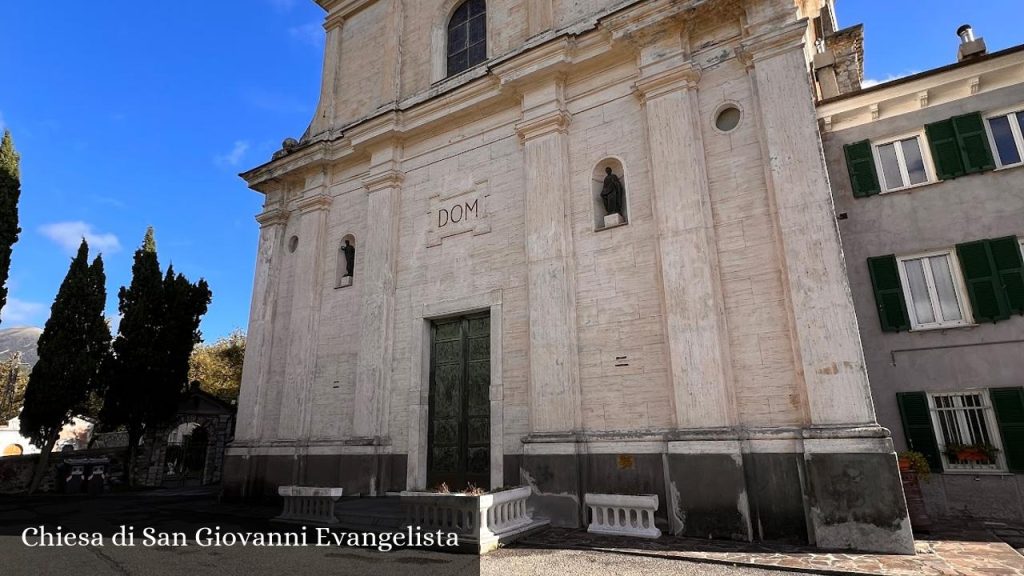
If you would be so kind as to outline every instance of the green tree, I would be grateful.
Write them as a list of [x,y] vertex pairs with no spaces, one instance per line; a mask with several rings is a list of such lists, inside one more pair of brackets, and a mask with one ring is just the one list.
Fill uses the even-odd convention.
[[29,373],[27,366],[22,360],[22,354],[14,351],[9,358],[0,362],[0,424],[4,424],[17,416],[22,406]]
[[38,359],[29,377],[20,418],[22,435],[30,439],[33,444],[42,450],[30,488],[34,492],[47,469],[49,456],[62,428],[76,415],[98,384],[98,370],[110,351],[110,331],[103,313],[106,301],[105,276],[102,258],[98,256],[88,264],[88,244],[83,240],[51,308],[51,314],[37,343]]
[[12,138],[9,130],[5,130],[0,145],[0,310],[6,303],[8,291],[6,284],[9,273],[13,245],[17,242],[21,230],[18,224],[18,205],[20,194],[20,171],[19,167],[20,157],[14,147]]
[[119,291],[119,310],[122,316],[118,335],[113,344],[113,354],[103,370],[106,387],[101,419],[108,426],[124,426],[128,434],[130,450],[128,476],[129,482],[133,482],[135,457],[139,442],[147,427],[161,426],[173,418],[180,397],[187,387],[190,354],[195,344],[200,340],[199,323],[211,299],[211,293],[204,279],[194,284],[169,267],[166,275],[161,275],[153,229],[148,228],[142,246],[135,252],[130,285]]
[[237,330],[209,345],[198,344],[193,351],[190,363],[189,380],[199,382],[202,390],[227,402],[237,400],[240,389],[246,341],[246,336],[242,331]]

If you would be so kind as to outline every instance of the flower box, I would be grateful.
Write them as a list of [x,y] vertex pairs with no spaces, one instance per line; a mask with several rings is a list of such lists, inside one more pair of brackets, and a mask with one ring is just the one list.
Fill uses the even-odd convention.
[[587,532],[602,534],[656,538],[661,537],[661,531],[655,526],[654,515],[660,505],[658,495],[627,495],[586,493],[584,501],[590,512],[590,522]]
[[460,493],[443,493],[420,491],[405,491],[401,493],[401,502],[407,524],[428,531],[439,531],[458,534],[460,546],[470,546],[478,553],[483,554],[511,541],[525,533],[548,524],[548,520],[535,520],[526,504],[531,492],[530,487],[524,486],[511,489],[477,495]]

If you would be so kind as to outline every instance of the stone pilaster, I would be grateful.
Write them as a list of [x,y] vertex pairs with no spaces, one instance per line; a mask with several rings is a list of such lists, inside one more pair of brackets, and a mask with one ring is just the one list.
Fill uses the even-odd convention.
[[[239,403],[239,414],[236,437],[240,441],[258,441],[262,434],[263,412],[265,397],[269,385],[268,381],[271,367],[273,331],[273,320],[277,305],[281,265],[283,257],[285,228],[288,217],[287,212],[276,203],[257,216],[260,229],[257,258],[247,337],[247,353],[244,361]],[[268,192],[268,197],[272,194],[282,194],[278,192]]]
[[528,91],[523,97],[524,118],[516,127],[524,145],[524,167],[526,198],[525,230],[528,273],[529,350],[530,372],[530,428],[533,433],[565,433],[581,428],[579,375],[575,310],[575,293],[571,225],[571,191],[567,133],[570,117],[564,106],[564,85],[561,78],[555,77]]
[[769,160],[768,181],[784,263],[783,272],[792,314],[790,321],[808,404],[809,427],[803,431],[804,500],[812,542],[823,548],[847,548],[894,553],[913,553],[914,543],[893,448],[887,432],[876,423],[851,295],[846,275],[830,189],[813,104],[813,90],[805,41],[807,21],[762,26],[763,33],[750,35],[742,44],[743,56],[750,68],[761,129],[762,145]]
[[353,429],[355,436],[370,439],[381,439],[388,435],[388,402],[390,391],[399,228],[401,186],[404,176],[398,169],[400,148],[388,147],[373,153],[370,174],[362,181],[368,194],[366,236],[361,247],[358,238],[356,244],[356,259],[363,259],[363,279],[356,278],[354,282],[361,282],[362,306]]
[[[728,361],[728,345],[719,275],[716,244],[696,95],[700,74],[699,69],[686,59],[678,46],[669,46],[664,42],[641,49],[641,76],[636,85],[643,100],[648,128],[661,282],[663,286],[665,321],[677,427],[681,429],[706,429],[732,426],[735,421]],[[676,45],[680,40],[669,35],[661,38]]]
[[281,409],[278,435],[279,439],[298,439],[307,437],[311,406],[312,386],[316,372],[316,359],[320,320],[320,306],[323,289],[323,272],[327,219],[332,199],[327,191],[324,173],[316,175],[315,187],[310,188],[297,203],[295,208],[299,215],[296,250],[292,255],[296,260],[293,269],[294,282],[291,315],[288,330],[288,352],[286,358],[284,387],[281,396]]
[[804,48],[805,21],[797,21],[743,41],[743,53],[750,64],[764,141],[770,163],[768,172],[785,266],[783,273],[788,285],[793,317],[793,328],[801,362],[811,426],[842,427],[877,426],[872,403],[854,309],[843,261],[838,229],[813,106],[813,95]]

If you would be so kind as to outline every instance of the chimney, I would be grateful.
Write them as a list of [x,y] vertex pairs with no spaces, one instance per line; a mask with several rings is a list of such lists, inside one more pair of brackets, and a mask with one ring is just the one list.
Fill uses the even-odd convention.
[[972,27],[968,24],[964,24],[957,29],[956,33],[960,40],[960,44],[958,50],[958,62],[985,55],[987,51],[985,43],[983,38],[975,38]]

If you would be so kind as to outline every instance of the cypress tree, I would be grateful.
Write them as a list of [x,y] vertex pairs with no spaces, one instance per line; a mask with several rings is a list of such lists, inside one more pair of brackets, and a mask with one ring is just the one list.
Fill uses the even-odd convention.
[[81,409],[91,393],[98,385],[99,368],[109,353],[111,336],[104,315],[106,297],[104,268],[101,257],[97,256],[90,266],[88,262],[88,246],[84,238],[51,308],[51,313],[37,344],[38,360],[30,374],[20,418],[22,435],[30,439],[34,445],[42,449],[30,490],[35,491],[48,465],[48,459],[62,429]]
[[17,242],[21,230],[18,224],[18,205],[20,194],[20,156],[15,150],[12,138],[9,130],[5,130],[0,145],[0,310],[6,303],[8,291],[6,285],[9,273],[13,245]]
[[104,379],[108,386],[101,417],[106,426],[124,426],[128,433],[130,450],[128,480],[134,482],[134,467],[139,441],[147,428],[154,428],[170,422],[174,417],[178,402],[186,388],[191,350],[200,338],[198,327],[211,299],[211,292],[203,279],[195,285],[169,267],[166,275],[161,275],[153,229],[149,227],[142,245],[135,253],[131,284],[119,291],[119,310],[122,316],[117,337],[113,345],[113,356],[104,368]]

